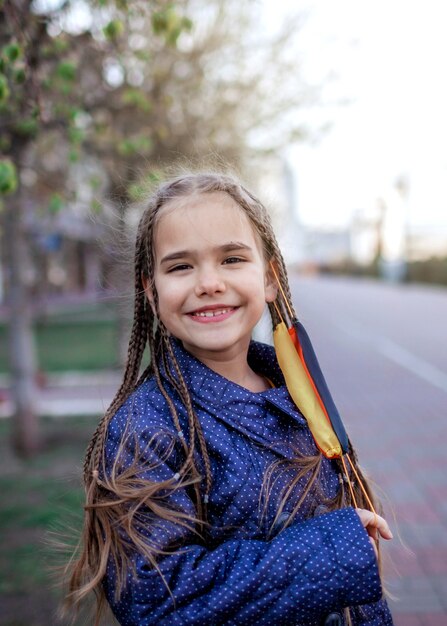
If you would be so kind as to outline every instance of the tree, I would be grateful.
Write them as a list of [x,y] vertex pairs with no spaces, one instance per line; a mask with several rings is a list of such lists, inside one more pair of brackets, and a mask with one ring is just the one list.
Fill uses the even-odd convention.
[[[78,35],[63,30],[75,2],[64,2],[52,10],[45,8],[45,3],[33,3],[29,0],[4,0],[0,5],[0,43],[1,47],[0,70],[0,143],[3,155],[0,164],[0,192],[4,197],[2,221],[4,264],[7,269],[6,283],[9,314],[10,357],[13,399],[16,409],[13,430],[13,443],[19,454],[28,455],[36,451],[40,445],[36,418],[34,380],[36,368],[36,356],[32,327],[32,306],[26,282],[26,264],[27,242],[23,216],[28,207],[32,212],[41,208],[25,182],[24,172],[31,167],[53,184],[45,195],[48,210],[58,210],[65,189],[63,184],[53,182],[44,165],[35,162],[39,144],[53,135],[58,152],[66,153],[55,171],[59,174],[78,158],[81,145],[88,140],[93,144],[95,135],[101,136],[101,128],[90,127],[89,137],[84,128],[96,103],[96,90],[90,91],[88,53],[92,55],[97,64],[109,54],[122,29],[122,24],[116,15],[125,15],[128,8],[123,0],[110,3],[99,0],[91,3],[92,26]],[[153,34],[168,45],[173,45],[182,29],[189,27],[189,22],[176,14],[174,5],[161,2],[152,5]]]
[[[0,143],[5,156],[0,166],[0,186],[4,191],[3,232],[6,253],[5,266],[9,268],[8,290],[14,398],[17,408],[14,435],[16,449],[28,454],[39,446],[33,404],[33,373],[36,361],[32,337],[32,320],[25,268],[27,247],[26,230],[23,217],[27,214],[40,221],[40,216],[69,210],[72,204],[82,202],[76,179],[71,174],[76,168],[83,173],[83,184],[97,185],[97,177],[91,175],[89,163],[99,163],[107,178],[107,193],[116,207],[117,227],[126,231],[128,202],[141,198],[165,168],[177,160],[194,162],[217,155],[219,160],[247,171],[254,155],[271,152],[302,135],[302,126],[295,114],[315,96],[301,81],[292,43],[297,27],[296,18],[274,36],[259,36],[259,3],[241,3],[234,0],[188,0],[148,2],[144,0],[93,0],[82,4],[83,14],[75,20],[76,0],[62,1],[50,10],[45,0],[3,0],[0,6],[4,19],[0,28],[1,59],[0,70]],[[93,198],[86,211],[101,211],[103,196]]]

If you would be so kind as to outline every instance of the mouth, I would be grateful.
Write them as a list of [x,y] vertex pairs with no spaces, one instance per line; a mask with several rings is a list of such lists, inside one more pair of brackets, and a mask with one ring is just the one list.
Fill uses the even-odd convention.
[[221,306],[217,307],[206,307],[191,312],[187,315],[196,321],[201,322],[223,321],[232,315],[239,307],[225,306]]

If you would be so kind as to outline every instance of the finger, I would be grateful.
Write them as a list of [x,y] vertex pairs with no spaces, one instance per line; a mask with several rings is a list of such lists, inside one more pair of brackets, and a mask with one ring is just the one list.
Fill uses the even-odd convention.
[[378,539],[379,534],[377,528],[373,527],[374,526],[370,526],[366,528],[368,533],[369,537],[375,541],[379,540]]
[[[381,537],[388,540],[392,539],[393,535],[389,526],[385,519],[381,516],[375,515],[374,525]],[[377,539],[377,532],[376,537]]]
[[388,540],[393,538],[392,533],[385,519],[374,512],[363,509],[355,509],[361,520],[363,525],[367,531],[369,535],[376,539],[378,538],[378,534],[384,538]]
[[393,539],[393,535],[391,530],[388,525],[387,523],[386,525],[386,529],[381,529],[380,532],[380,536],[387,540],[389,540]]

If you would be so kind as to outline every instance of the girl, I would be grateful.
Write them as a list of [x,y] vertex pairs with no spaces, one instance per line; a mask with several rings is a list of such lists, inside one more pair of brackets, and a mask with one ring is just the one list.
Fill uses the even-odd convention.
[[[161,186],[151,198],[138,228],[135,257],[135,313],[123,383],[87,448],[84,471],[87,498],[82,547],[71,574],[68,602],[74,605],[93,589],[98,599],[97,624],[105,598],[122,626],[169,625],[296,625],[345,624],[379,626],[393,623],[382,592],[378,566],[377,537],[392,538],[386,520],[367,509],[369,489],[355,482],[352,490],[345,489],[340,459],[328,459],[321,454],[302,414],[290,397],[273,348],[250,340],[267,302],[275,326],[290,294],[285,267],[265,208],[251,193],[230,177],[213,174],[185,175]],[[151,364],[139,374],[146,344],[151,354]],[[363,480],[351,449],[356,474]]]

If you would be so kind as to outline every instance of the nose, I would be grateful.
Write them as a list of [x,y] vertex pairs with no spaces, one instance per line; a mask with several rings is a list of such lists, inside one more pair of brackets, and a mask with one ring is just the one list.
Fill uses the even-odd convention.
[[226,288],[225,283],[218,269],[213,267],[207,267],[199,270],[195,288],[195,292],[197,296],[206,295],[212,295],[225,292]]

